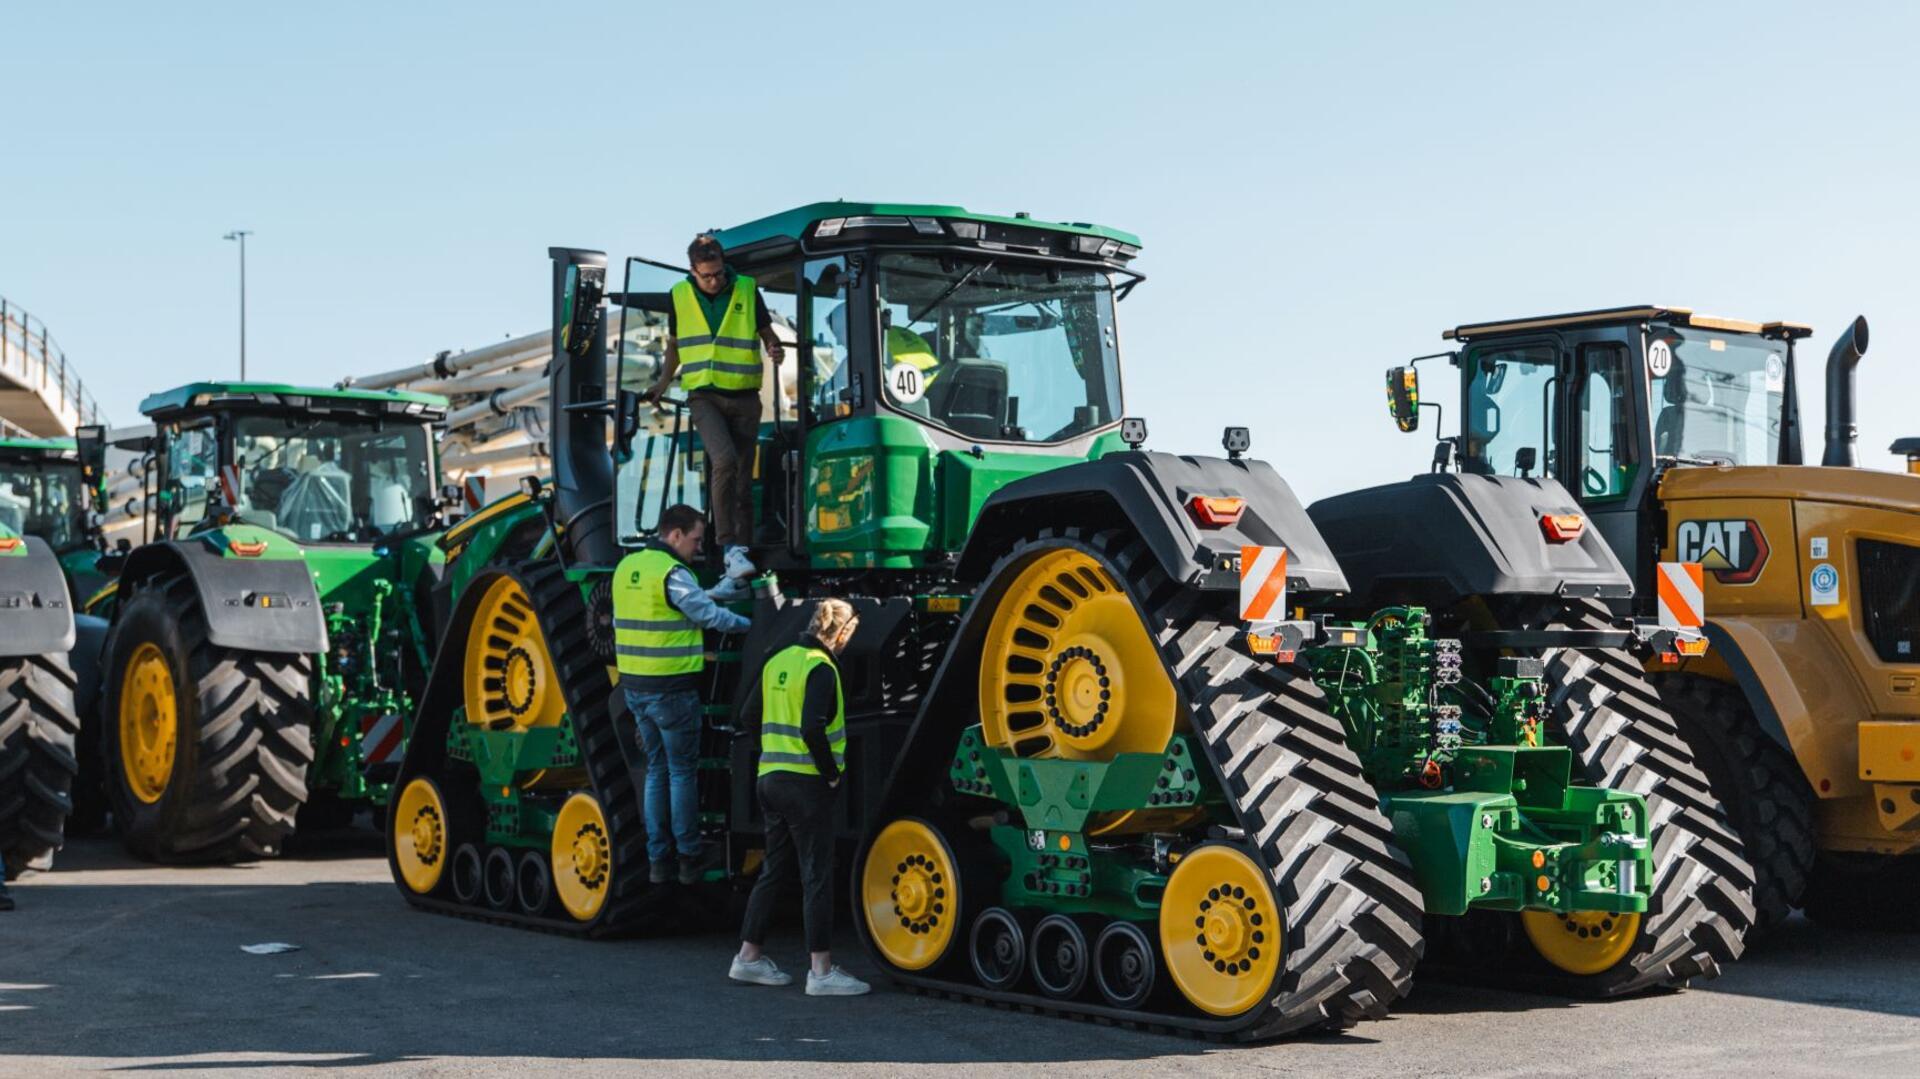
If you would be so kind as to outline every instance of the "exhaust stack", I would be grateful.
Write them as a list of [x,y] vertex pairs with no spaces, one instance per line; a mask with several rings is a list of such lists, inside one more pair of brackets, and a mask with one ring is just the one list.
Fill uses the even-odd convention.
[[1821,465],[1833,467],[1854,467],[1857,463],[1854,446],[1857,434],[1854,371],[1868,347],[1868,325],[1863,315],[1856,318],[1830,351],[1826,371],[1826,406],[1825,449]]

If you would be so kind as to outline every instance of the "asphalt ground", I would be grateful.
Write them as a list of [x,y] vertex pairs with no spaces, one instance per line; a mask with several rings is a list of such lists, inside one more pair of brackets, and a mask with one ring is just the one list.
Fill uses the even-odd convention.
[[[280,861],[238,867],[167,869],[133,863],[110,841],[81,841],[62,854],[60,869],[15,883],[19,910],[0,916],[0,1076],[95,1070],[197,1074],[495,1075],[688,1071],[706,1074],[900,1074],[934,1069],[1085,1075],[1129,1073],[1399,1076],[1920,1076],[1920,936],[1841,932],[1796,918],[1718,979],[1681,991],[1601,1004],[1524,993],[1423,982],[1390,1018],[1338,1034],[1249,1047],[1185,1039],[918,997],[880,985],[865,999],[811,999],[798,990],[733,986],[724,975],[735,942],[727,935],[589,943],[412,911],[396,893],[372,833],[338,833]],[[803,969],[802,946],[791,932],[770,945],[785,968]],[[242,944],[295,943],[292,953],[250,956]],[[847,933],[846,966],[868,972]]]

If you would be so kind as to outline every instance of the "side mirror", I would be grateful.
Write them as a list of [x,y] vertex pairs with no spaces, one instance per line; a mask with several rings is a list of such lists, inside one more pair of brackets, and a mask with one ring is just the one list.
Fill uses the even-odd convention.
[[1417,431],[1420,406],[1417,368],[1410,365],[1393,367],[1387,371],[1387,388],[1390,412],[1399,430],[1403,432]]
[[83,474],[90,480],[98,474],[104,462],[106,447],[106,429],[104,425],[80,425],[75,431],[77,457],[84,470]]
[[630,454],[632,442],[640,427],[641,395],[634,391],[619,388],[615,400],[614,435],[616,448],[622,452]]

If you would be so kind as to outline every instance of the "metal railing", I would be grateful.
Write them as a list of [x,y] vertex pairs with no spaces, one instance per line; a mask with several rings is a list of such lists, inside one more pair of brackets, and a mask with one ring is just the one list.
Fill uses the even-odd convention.
[[82,384],[77,372],[71,369],[63,352],[53,340],[42,322],[20,307],[0,296],[0,374],[36,393],[48,404],[50,410],[69,430],[78,425],[104,422],[97,404]]

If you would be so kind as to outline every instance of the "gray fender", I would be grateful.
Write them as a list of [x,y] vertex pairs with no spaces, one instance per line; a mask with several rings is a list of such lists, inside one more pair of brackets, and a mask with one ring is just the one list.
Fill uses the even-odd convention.
[[71,651],[75,640],[74,613],[63,570],[52,549],[40,537],[24,537],[24,553],[0,555],[0,656],[63,654]]
[[158,575],[182,571],[191,578],[207,622],[210,642],[223,648],[276,653],[319,654],[328,650],[325,621],[316,588],[304,559],[254,559],[224,556],[198,537],[151,544],[133,552],[121,574],[119,609],[124,610],[131,593]]

